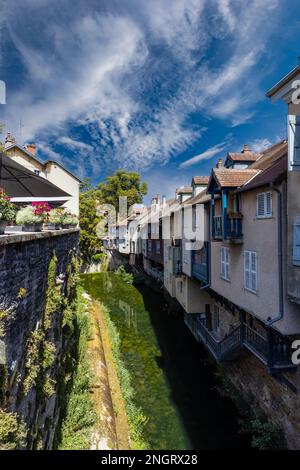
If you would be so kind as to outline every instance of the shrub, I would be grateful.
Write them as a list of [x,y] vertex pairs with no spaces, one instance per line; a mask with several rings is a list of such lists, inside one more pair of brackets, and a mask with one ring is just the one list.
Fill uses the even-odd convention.
[[14,220],[16,212],[16,207],[10,201],[10,200],[9,196],[7,196],[2,188],[0,188],[0,220],[9,221],[10,221]]
[[133,274],[127,273],[124,266],[122,264],[115,273],[122,279],[122,281],[128,284],[133,284],[134,277]]
[[43,216],[35,213],[35,208],[32,206],[27,206],[18,211],[16,217],[16,223],[19,225],[31,224],[35,224],[42,223],[43,221]]
[[62,221],[62,210],[58,208],[59,209],[52,209],[49,214],[48,217],[47,222],[55,224],[60,224]]
[[63,225],[77,225],[78,223],[78,218],[76,215],[72,214],[69,212],[63,212],[61,220]]

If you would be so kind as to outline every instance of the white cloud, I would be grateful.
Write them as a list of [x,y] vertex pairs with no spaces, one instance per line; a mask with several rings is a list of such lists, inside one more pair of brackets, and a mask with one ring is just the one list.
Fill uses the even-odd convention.
[[269,139],[265,138],[260,138],[262,139],[256,139],[249,143],[249,148],[255,153],[259,153],[264,150],[270,147],[274,144],[274,142],[272,143]]
[[76,140],[73,139],[67,136],[63,136],[58,138],[58,143],[66,146],[72,150],[77,151],[85,152],[89,152],[93,151],[93,147],[90,145],[80,141]]
[[223,151],[224,151],[227,146],[228,146],[228,142],[225,141],[209,148],[204,152],[189,159],[180,164],[180,168],[186,168],[196,164],[200,162],[200,161],[207,160],[217,155]]
[[[272,24],[266,21],[278,2],[274,0],[249,0],[246,8],[240,9],[240,0],[154,0],[150,2],[135,0],[108,2],[52,0],[51,4],[45,0],[11,0],[7,5],[2,22],[7,18],[6,24],[25,71],[20,88],[11,93],[7,110],[7,128],[16,131],[19,125],[19,117],[23,116],[23,135],[26,140],[37,140],[42,150],[49,155],[51,146],[60,143],[77,154],[73,164],[81,171],[91,171],[95,174],[114,165],[143,170],[150,168],[154,163],[166,164],[172,156],[183,151],[194,142],[200,139],[205,130],[204,126],[191,126],[189,118],[192,113],[201,113],[204,117],[226,120],[229,125],[237,126],[251,118],[253,105],[260,99],[258,88],[260,73],[253,74],[253,70],[263,55],[263,47],[276,20],[272,12]],[[207,55],[212,41],[221,40],[221,47],[226,49],[226,58],[218,62]],[[79,126],[84,126],[90,142],[86,143],[67,133]],[[31,29],[22,27],[30,21]],[[219,144],[208,151],[217,151]],[[60,15],[55,13],[59,5]],[[206,158],[204,151],[200,159]],[[181,165],[191,166],[185,162]]]

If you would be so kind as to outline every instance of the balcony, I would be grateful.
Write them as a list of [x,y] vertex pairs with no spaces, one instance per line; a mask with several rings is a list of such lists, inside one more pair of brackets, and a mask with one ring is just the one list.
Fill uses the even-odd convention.
[[202,282],[207,284],[209,280],[209,245],[206,241],[203,248],[199,252],[195,251],[193,251],[192,256],[192,276],[196,279]]
[[[223,216],[214,216],[213,218],[212,235],[214,239],[219,240],[228,240],[234,242],[242,242],[243,237],[242,228],[242,222],[243,216],[239,213],[233,213],[226,215],[225,224],[223,224]],[[225,225],[225,234],[224,229],[223,225]]]
[[245,323],[242,323],[221,340],[217,340],[207,326],[207,322],[204,314],[185,314],[184,321],[198,341],[204,344],[217,362],[221,362],[227,359],[230,359],[230,355],[236,354],[237,350],[245,348],[251,352],[262,362],[266,365],[271,373],[275,373],[281,371],[295,370],[297,366],[291,363],[292,351],[290,342],[288,338],[280,337],[271,339],[264,336]]
[[173,274],[176,276],[180,276],[183,274],[182,271],[182,251],[181,246],[175,246],[177,247],[173,247]]
[[223,239],[223,217],[221,216],[214,216],[213,219],[213,223],[212,232],[213,238],[218,239]]
[[243,238],[242,227],[242,221],[243,217],[241,213],[233,213],[228,215],[227,222],[227,238],[233,241],[238,241],[242,239]]

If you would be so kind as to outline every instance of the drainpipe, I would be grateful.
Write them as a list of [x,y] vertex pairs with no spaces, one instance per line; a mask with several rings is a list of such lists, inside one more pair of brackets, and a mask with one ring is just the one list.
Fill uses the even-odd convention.
[[271,183],[270,186],[278,195],[278,255],[279,277],[278,276],[279,284],[278,283],[279,290],[279,312],[278,316],[272,319],[267,320],[267,326],[271,326],[275,323],[280,320],[284,317],[284,294],[283,263],[283,244],[282,227],[283,223],[282,218],[282,194],[280,190],[275,187],[274,183]]

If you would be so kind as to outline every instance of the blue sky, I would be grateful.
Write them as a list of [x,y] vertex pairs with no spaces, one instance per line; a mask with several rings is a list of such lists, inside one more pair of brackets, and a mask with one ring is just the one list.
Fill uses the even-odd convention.
[[0,0],[0,78],[7,84],[7,104],[0,109],[0,120],[5,123],[7,131],[12,131],[19,143],[37,142],[39,157],[57,159],[81,177],[90,176],[96,184],[119,167],[139,171],[149,184],[149,196],[153,193],[172,195],[176,187],[189,183],[193,175],[208,174],[218,158],[224,157],[227,151],[239,151],[246,142],[256,151],[286,136],[286,111],[284,105],[270,103],[264,93],[296,64],[299,54],[300,14],[297,10],[297,1],[269,0]]

